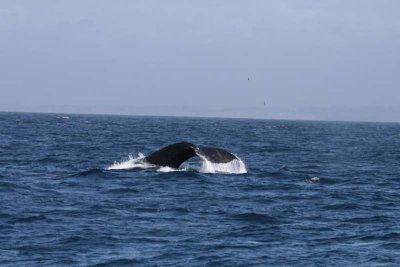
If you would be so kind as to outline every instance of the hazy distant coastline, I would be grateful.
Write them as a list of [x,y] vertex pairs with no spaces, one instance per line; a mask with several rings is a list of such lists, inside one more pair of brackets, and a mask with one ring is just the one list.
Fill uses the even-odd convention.
[[82,114],[121,115],[156,116],[195,117],[206,117],[264,119],[303,120],[340,121],[393,122],[400,122],[400,108],[390,107],[385,108],[377,107],[356,107],[352,108],[344,107],[338,107],[324,108],[320,107],[298,108],[289,109],[265,106],[255,107],[231,107],[227,108],[211,106],[206,107],[196,106],[149,106],[145,107],[129,106],[74,106],[70,105],[64,106],[54,106],[48,105],[46,106],[22,106],[15,108],[0,106],[0,112],[17,112],[50,113]]

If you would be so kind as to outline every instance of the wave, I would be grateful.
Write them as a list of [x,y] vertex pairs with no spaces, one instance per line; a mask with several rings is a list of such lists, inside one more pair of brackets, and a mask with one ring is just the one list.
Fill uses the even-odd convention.
[[127,187],[125,188],[114,188],[106,191],[103,193],[119,194],[133,193],[137,193],[140,191],[133,188],[129,188]]
[[126,258],[122,258],[120,259],[116,259],[108,260],[104,262],[98,263],[94,265],[92,265],[92,267],[96,267],[111,266],[132,266],[143,263],[143,260],[141,259],[134,259]]
[[30,223],[35,222],[41,220],[47,220],[47,217],[44,215],[31,215],[33,216],[28,216],[24,217],[16,218],[10,221],[13,223]]
[[263,214],[252,212],[247,212],[249,213],[245,213],[234,215],[234,217],[235,219],[247,222],[254,223],[259,223],[278,224],[282,222],[278,219],[274,217]]
[[128,159],[123,160],[119,162],[115,162],[110,166],[105,169],[108,170],[122,170],[145,169],[157,169],[158,172],[168,173],[171,172],[181,172],[194,171],[204,173],[213,173],[236,174],[242,174],[247,173],[246,165],[242,160],[238,158],[227,163],[215,163],[211,162],[204,157],[200,155],[198,156],[201,160],[201,165],[199,166],[187,165],[186,163],[184,166],[177,169],[166,166],[162,166],[162,167],[147,163],[143,160],[145,157],[142,153],[138,153],[138,157],[134,158],[131,154],[128,155]]
[[83,171],[66,176],[69,177],[81,177],[96,176],[101,175],[106,173],[101,169],[95,168],[93,169],[91,169]]

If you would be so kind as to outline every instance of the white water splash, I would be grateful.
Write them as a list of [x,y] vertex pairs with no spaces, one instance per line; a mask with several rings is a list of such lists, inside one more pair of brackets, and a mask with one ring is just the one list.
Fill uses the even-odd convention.
[[141,169],[158,168],[156,171],[166,173],[170,172],[185,171],[194,170],[203,173],[217,173],[236,174],[240,174],[247,173],[246,167],[243,161],[238,158],[231,161],[227,163],[213,163],[208,160],[204,157],[200,155],[198,156],[201,160],[201,166],[193,166],[185,164],[180,168],[176,169],[171,167],[165,166],[160,167],[147,163],[142,160],[146,157],[139,152],[138,157],[135,158],[131,155],[129,155],[127,160],[116,162],[112,165],[106,168],[106,170],[120,170]]
[[239,174],[243,174],[248,172],[244,163],[241,159],[235,159],[227,163],[215,163],[211,162],[204,157],[200,155],[199,156],[202,160],[202,164],[199,170],[199,172],[206,173],[218,173]]
[[146,157],[141,153],[140,154],[139,152],[138,157],[134,158],[132,155],[128,155],[128,159],[120,162],[114,162],[114,164],[106,168],[106,170],[126,170],[138,168],[143,169],[152,168],[156,167],[153,165],[145,162],[142,160]]
[[320,182],[320,178],[318,177],[313,177],[309,179],[308,178],[308,183],[319,183]]
[[176,169],[171,167],[165,166],[161,167],[156,171],[164,173],[174,172],[181,171],[185,171],[188,169],[184,168],[180,168]]

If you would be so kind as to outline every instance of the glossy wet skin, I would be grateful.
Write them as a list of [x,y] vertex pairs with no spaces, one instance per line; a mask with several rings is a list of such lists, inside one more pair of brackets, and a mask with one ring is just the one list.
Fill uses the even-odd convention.
[[174,168],[178,168],[183,162],[193,157],[197,156],[204,157],[208,160],[214,163],[226,163],[238,158],[230,153],[224,150],[219,148],[207,147],[198,147],[192,143],[186,142],[174,143],[176,144],[169,145],[153,153],[145,158],[146,161],[152,164],[159,166],[166,166]]

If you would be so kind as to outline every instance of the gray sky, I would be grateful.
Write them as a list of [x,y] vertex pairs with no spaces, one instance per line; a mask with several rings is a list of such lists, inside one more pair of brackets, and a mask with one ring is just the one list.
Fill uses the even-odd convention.
[[267,118],[400,121],[400,0],[331,1],[327,0],[228,1],[173,1],[129,0],[89,1],[54,0],[36,1],[0,0],[0,111],[30,111],[204,116],[258,117]]

